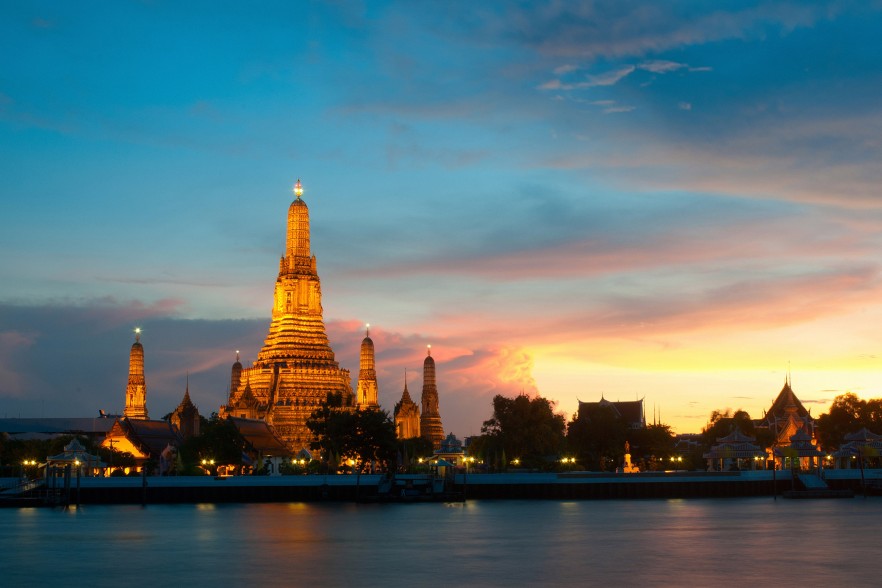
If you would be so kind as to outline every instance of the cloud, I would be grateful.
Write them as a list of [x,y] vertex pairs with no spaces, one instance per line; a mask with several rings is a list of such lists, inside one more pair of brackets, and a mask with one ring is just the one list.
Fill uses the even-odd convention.
[[737,7],[727,10],[716,5],[701,7],[691,3],[679,2],[660,4],[626,1],[607,3],[554,3],[537,10],[533,7],[510,10],[504,22],[495,24],[497,28],[516,26],[517,35],[512,35],[526,46],[546,56],[592,60],[656,54],[677,48],[730,39],[740,39],[762,36],[771,27],[785,33],[801,27],[809,27],[822,20],[828,19],[838,11],[835,3],[820,3],[813,5],[793,2]]
[[558,79],[550,80],[537,87],[542,90],[563,90],[584,89],[596,87],[605,87],[612,86],[635,71],[635,66],[631,65],[628,65],[599,74],[587,74],[584,81],[566,83]]
[[692,104],[688,102],[679,102],[677,107],[681,110],[689,111],[692,110]]
[[[268,329],[269,318],[249,320],[189,320],[168,316],[144,316],[142,303],[111,306],[105,300],[71,306],[0,306],[0,412],[34,417],[45,411],[45,416],[88,416],[102,409],[112,412],[122,411],[133,324],[141,323],[150,416],[157,419],[169,412],[181,401],[188,376],[191,398],[206,417],[227,400],[231,366],[238,348],[245,366],[255,359]],[[404,373],[407,368],[411,396],[418,401],[422,384],[422,367],[429,342],[435,359],[443,422],[447,430],[463,434],[479,433],[481,423],[490,417],[492,397],[497,394],[512,396],[522,392],[536,393],[531,356],[520,349],[492,344],[474,348],[464,339],[386,331],[380,327],[370,329],[375,344],[381,406],[391,413],[403,390]],[[352,320],[328,320],[326,329],[339,364],[353,374],[353,390],[357,384],[361,340],[365,334],[363,322]],[[127,311],[129,320],[119,320]]]
[[662,74],[672,72],[684,68],[688,68],[687,64],[680,63],[666,60],[649,60],[641,63],[636,67],[654,73]]
[[610,114],[630,112],[636,109],[634,106],[624,105],[615,105],[603,109],[603,114]]

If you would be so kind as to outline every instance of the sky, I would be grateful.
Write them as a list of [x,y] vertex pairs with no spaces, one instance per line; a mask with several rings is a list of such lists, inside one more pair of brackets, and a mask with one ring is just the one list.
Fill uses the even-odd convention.
[[645,399],[648,420],[658,419],[681,433],[701,431],[713,409],[740,408],[760,418],[790,375],[796,394],[817,417],[839,393],[882,398],[882,201],[882,101],[882,2],[634,2],[171,2],[7,2],[0,4],[0,411],[4,417],[87,416],[122,411],[133,328],[143,328],[149,413],[157,419],[174,409],[186,388],[206,416],[226,401],[236,349],[248,366],[266,336],[293,183],[302,178],[322,287],[325,322],[337,359],[357,384],[359,347],[367,322],[375,344],[381,406],[391,412],[406,382],[413,398],[419,396],[426,346],[432,344],[444,429],[461,437],[479,433],[495,395],[541,394],[571,419],[580,401]]

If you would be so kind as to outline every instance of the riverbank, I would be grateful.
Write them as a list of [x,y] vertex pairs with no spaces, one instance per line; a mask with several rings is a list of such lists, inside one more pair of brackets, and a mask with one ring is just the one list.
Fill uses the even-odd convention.
[[[192,476],[156,477],[72,478],[68,489],[60,477],[53,488],[51,484],[8,499],[7,506],[33,505],[36,501],[23,499],[48,496],[50,504],[138,504],[358,501],[376,497],[383,475],[367,475],[238,476],[228,477]],[[770,496],[788,491],[807,489],[805,482],[789,472],[755,471],[727,472],[678,472],[623,474],[586,472],[544,473],[456,474],[449,489],[463,494],[465,498],[496,499],[611,499],[634,498],[697,498]],[[823,481],[830,490],[850,490],[859,494],[865,487],[876,488],[882,485],[882,470],[864,470],[863,481],[860,470],[827,470],[821,473]]]

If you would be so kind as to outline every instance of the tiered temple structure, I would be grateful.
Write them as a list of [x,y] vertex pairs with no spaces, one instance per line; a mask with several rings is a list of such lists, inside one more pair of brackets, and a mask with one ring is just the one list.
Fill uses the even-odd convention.
[[366,326],[366,335],[362,342],[360,353],[360,368],[356,394],[357,410],[372,409],[378,409],[378,386],[375,366],[374,345],[369,335],[369,330],[370,324]]
[[349,370],[341,369],[330,346],[323,321],[320,282],[316,267],[316,259],[310,251],[310,232],[308,208],[302,197],[302,186],[298,179],[294,189],[295,198],[288,209],[286,248],[279,265],[279,272],[274,291],[271,322],[265,343],[253,365],[244,369],[238,359],[233,365],[228,403],[220,408],[220,415],[244,418],[259,418],[272,425],[276,433],[295,451],[309,447],[311,435],[305,424],[309,416],[330,393],[343,395],[346,402],[351,405],[353,400]]
[[136,419],[149,419],[146,404],[146,384],[144,372],[144,353],[143,346],[140,342],[140,328],[135,328],[135,343],[131,346],[128,381],[126,391],[124,416]]
[[176,409],[172,412],[169,420],[179,431],[183,439],[187,439],[200,435],[201,419],[197,408],[190,399],[188,381],[183,399]]
[[431,347],[429,345],[423,369],[423,384],[421,400],[420,436],[430,441],[435,449],[439,449],[444,438],[443,428],[440,415],[438,391],[436,386],[435,363],[431,355]]
[[784,386],[770,408],[765,413],[762,418],[754,421],[756,429],[768,429],[774,437],[774,445],[778,447],[789,446],[792,437],[803,431],[811,439],[815,439],[814,421],[809,412],[793,392],[789,375],[785,379]]
[[420,413],[418,405],[412,400],[407,387],[407,377],[405,371],[405,381],[404,388],[401,400],[394,406],[394,418],[396,434],[399,439],[407,439],[420,437]]

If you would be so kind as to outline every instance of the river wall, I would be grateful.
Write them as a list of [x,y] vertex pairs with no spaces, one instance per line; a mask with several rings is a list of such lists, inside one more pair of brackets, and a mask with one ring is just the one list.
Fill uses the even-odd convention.
[[[788,472],[744,471],[740,472],[652,472],[633,474],[594,473],[590,472],[547,473],[456,474],[451,480],[450,490],[460,493],[467,499],[597,499],[741,497],[780,494],[787,491],[804,489],[803,483]],[[243,476],[216,478],[208,476],[88,478],[71,478],[68,487],[62,477],[33,492],[32,496],[51,496],[53,503],[91,504],[212,503],[347,501],[367,500],[377,495],[382,475],[307,475],[303,476]],[[849,489],[859,493],[868,487],[872,490],[882,487],[882,470],[866,470],[862,476],[859,470],[826,470],[822,474],[828,487],[835,490]]]

